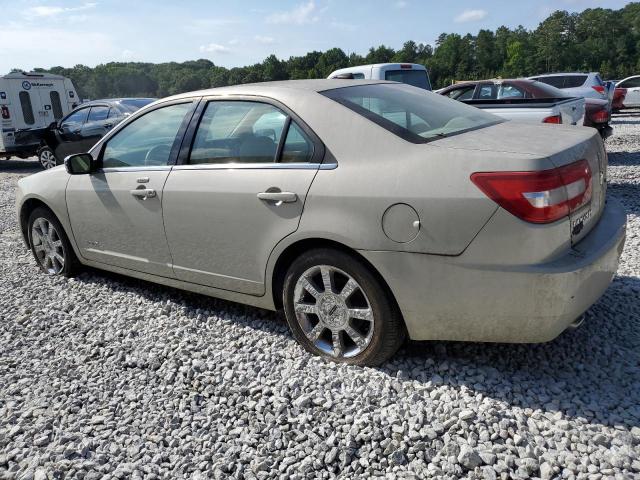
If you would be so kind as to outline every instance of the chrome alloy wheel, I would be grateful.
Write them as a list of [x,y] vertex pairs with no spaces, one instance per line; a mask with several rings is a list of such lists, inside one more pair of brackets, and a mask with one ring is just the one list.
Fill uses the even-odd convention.
[[41,164],[44,169],[49,169],[55,167],[57,163],[56,159],[52,151],[48,150],[42,150],[39,156],[39,159]]
[[347,358],[355,356],[364,351],[370,343],[374,332],[374,316],[370,303],[364,291],[354,278],[340,269],[325,265],[311,267],[304,272],[296,282],[294,293],[294,308],[297,320],[303,332],[314,345],[323,352],[337,358]]
[[53,275],[58,274],[64,269],[65,259],[62,241],[55,228],[51,222],[45,218],[39,217],[34,221],[31,232],[31,239],[36,257],[38,261],[47,273]]

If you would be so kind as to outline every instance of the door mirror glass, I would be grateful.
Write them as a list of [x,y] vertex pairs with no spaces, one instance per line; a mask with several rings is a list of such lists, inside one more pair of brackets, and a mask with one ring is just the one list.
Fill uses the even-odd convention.
[[76,154],[66,157],[64,161],[65,167],[68,173],[72,175],[87,174],[91,173],[94,169],[94,162],[93,158],[90,154],[86,153],[79,153],[81,154]]

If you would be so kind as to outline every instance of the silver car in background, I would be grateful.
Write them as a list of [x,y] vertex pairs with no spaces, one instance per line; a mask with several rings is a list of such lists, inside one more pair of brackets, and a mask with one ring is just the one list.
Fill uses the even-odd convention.
[[267,309],[283,309],[294,336],[308,351],[341,362],[374,366],[392,356],[406,338],[501,342],[544,342],[552,339],[574,323],[604,292],[616,271],[625,237],[626,216],[617,202],[606,198],[607,156],[596,130],[554,125],[519,125],[419,88],[392,82],[336,79],[279,82],[227,87],[179,95],[155,102],[125,120],[86,153],[68,157],[62,166],[19,180],[16,207],[24,238],[44,273],[71,276],[82,264]]
[[568,96],[582,97],[587,98],[594,98],[611,102],[613,98],[613,92],[616,85],[605,83],[597,72],[583,73],[559,73],[540,75],[528,78],[532,80],[540,81],[565,91]]

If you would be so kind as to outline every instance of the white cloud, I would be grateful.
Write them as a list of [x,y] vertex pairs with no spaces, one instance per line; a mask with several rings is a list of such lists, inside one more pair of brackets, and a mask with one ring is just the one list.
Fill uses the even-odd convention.
[[404,8],[408,6],[408,2],[407,2],[403,0],[399,0],[394,3],[395,8],[400,8],[400,9]]
[[239,39],[235,38],[234,39],[230,39],[227,43],[230,45],[235,45],[239,44]]
[[94,2],[86,3],[76,7],[47,6],[43,5],[31,7],[27,9],[22,13],[26,16],[47,17],[51,17],[66,13],[77,12],[94,8],[98,4]]
[[462,12],[457,16],[455,17],[454,21],[457,23],[472,22],[479,21],[483,19],[488,15],[488,11],[477,9],[467,9]]
[[257,35],[253,38],[259,43],[266,44],[270,44],[274,43],[275,39],[273,38],[274,37]]
[[132,59],[135,55],[135,54],[136,53],[131,50],[126,49],[122,51],[121,55],[123,60],[128,60]]
[[206,45],[201,45],[199,49],[201,53],[229,53],[230,49],[229,48],[219,44],[214,43],[210,43]]
[[267,16],[266,23],[279,24],[290,24],[301,25],[316,22],[320,18],[316,14],[316,7],[314,1],[312,0],[307,3],[299,5],[291,10],[283,12],[278,12]]
[[332,28],[349,32],[352,32],[358,29],[358,26],[356,25],[336,20],[332,20],[328,25]]

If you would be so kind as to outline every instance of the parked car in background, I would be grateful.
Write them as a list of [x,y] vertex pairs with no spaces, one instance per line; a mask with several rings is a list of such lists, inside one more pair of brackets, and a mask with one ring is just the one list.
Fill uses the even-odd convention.
[[40,134],[40,146],[37,152],[38,158],[43,168],[48,169],[61,164],[65,157],[72,154],[87,152],[101,138],[110,130],[127,117],[142,107],[155,100],[150,98],[125,98],[121,99],[113,99],[97,100],[81,104],[79,107],[57,122],[52,123],[49,127]]
[[44,274],[69,275],[82,264],[268,309],[283,309],[295,339],[310,352],[339,362],[377,366],[395,353],[407,335],[412,339],[511,342],[543,342],[580,323],[583,313],[604,293],[616,272],[625,239],[626,216],[618,201],[606,195],[607,156],[601,139],[593,129],[518,124],[409,85],[367,80],[299,80],[227,87],[183,94],[158,101],[127,118],[86,153],[68,157],[64,166],[20,179],[16,198],[19,224],[26,243]]
[[[611,116],[608,101],[603,99],[583,98],[577,99],[584,105],[573,112],[576,98],[570,96],[567,92],[538,81],[526,79],[506,79],[469,82],[460,83],[437,91],[439,93],[504,117],[513,120],[549,123],[580,124],[598,129],[604,138],[610,135],[612,130],[609,126]],[[555,106],[558,112],[545,110]],[[573,104],[561,99],[574,100]],[[581,115],[580,119],[576,120],[577,114]],[[503,103],[492,103],[497,100]]]
[[542,82],[563,90],[572,96],[579,96],[587,98],[594,98],[612,101],[612,96],[613,84],[608,87],[597,72],[590,73],[559,73],[540,75],[529,77],[529,79]]
[[618,112],[625,107],[624,103],[626,99],[627,92],[627,88],[621,88],[616,86],[614,92],[614,97],[612,103],[612,108],[611,106],[613,112]]
[[62,76],[45,73],[29,72],[13,72],[0,78],[0,157],[8,158],[14,156],[25,158],[35,155],[39,145],[38,137],[29,134],[33,131],[45,128],[53,121],[58,120],[71,111],[80,101],[71,80]]
[[580,125],[584,122],[585,110],[585,99],[578,97],[569,97],[562,91],[555,89],[550,93],[547,85],[536,81],[522,79],[488,80],[463,82],[438,90],[437,93],[474,106],[507,119],[531,123],[547,123],[573,125]]
[[628,108],[632,108],[640,107],[640,75],[628,77],[620,81],[616,84],[616,89],[625,89],[626,93],[625,97],[622,103],[624,107]]
[[376,64],[364,65],[336,70],[327,77],[330,79],[348,79],[383,80],[394,81],[403,83],[427,90],[432,90],[431,84],[427,69],[423,65],[410,63],[385,63],[381,64]]

